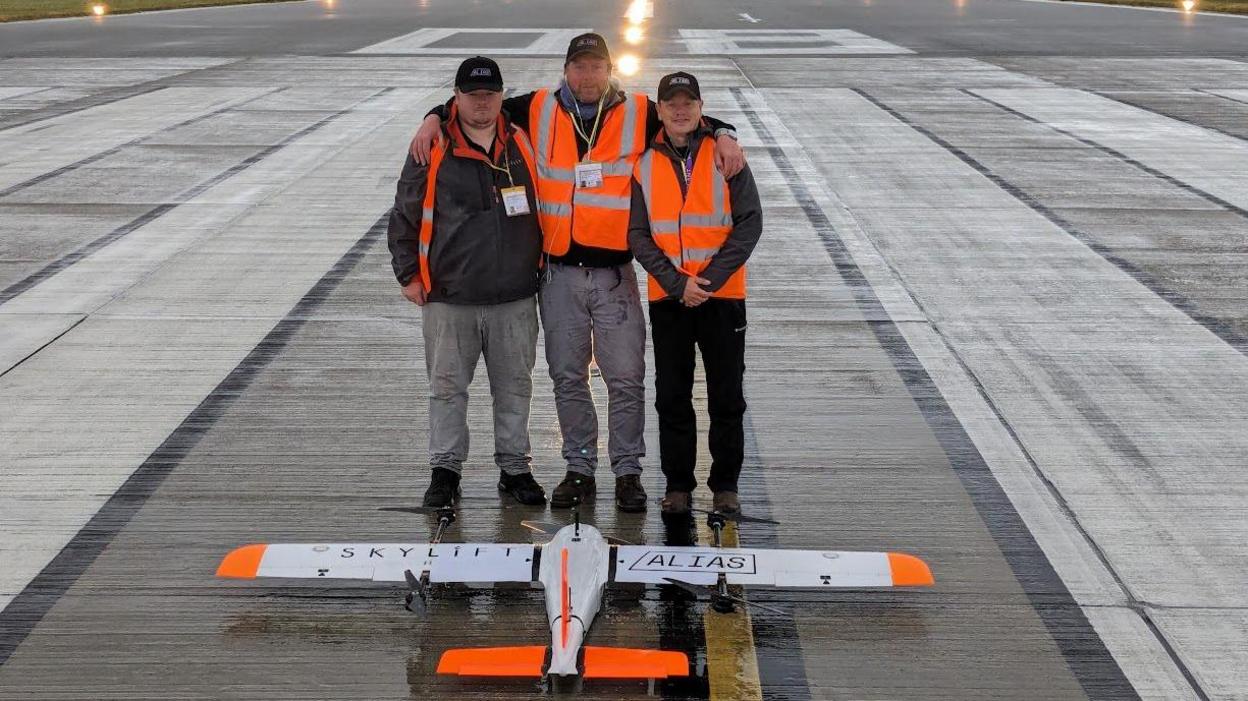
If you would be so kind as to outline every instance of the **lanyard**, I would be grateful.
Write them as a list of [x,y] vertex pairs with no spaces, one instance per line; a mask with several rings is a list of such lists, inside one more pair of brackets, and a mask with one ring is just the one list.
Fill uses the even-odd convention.
[[682,173],[687,187],[691,182],[693,167],[693,152],[691,146],[685,158],[681,161]]
[[600,99],[593,127],[590,133],[586,136],[579,114],[579,109],[576,114],[571,110],[567,110],[569,115],[572,119],[574,128],[579,136],[585,140],[587,144],[587,150],[582,162],[588,162],[590,150],[591,152],[600,126],[604,103],[607,95],[605,90]]
[[486,165],[493,170],[504,173],[507,175],[510,185],[514,187],[515,185],[510,166],[510,163],[505,144],[502,153],[503,168],[496,165],[489,159],[485,160]]

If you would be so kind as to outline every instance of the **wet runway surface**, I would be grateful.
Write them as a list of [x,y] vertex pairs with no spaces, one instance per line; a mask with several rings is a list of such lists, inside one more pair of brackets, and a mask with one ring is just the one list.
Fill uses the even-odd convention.
[[[938,584],[930,590],[748,592],[785,612],[722,615],[667,588],[610,591],[589,644],[686,650],[698,675],[655,685],[662,698],[875,699],[1248,699],[1244,524],[1248,366],[1245,358],[1248,65],[1228,48],[1248,21],[1228,20],[1178,58],[1168,49],[1096,53],[1072,35],[1070,50],[1004,54],[991,37],[967,55],[951,56],[901,32],[896,9],[791,7],[756,12],[771,25],[656,5],[640,74],[625,81],[647,92],[669,70],[690,69],[702,80],[707,112],[736,125],[762,194],[767,225],[750,269],[745,509],[782,525],[743,525],[742,545],[912,552],[930,563]],[[213,579],[222,555],[245,542],[391,541],[427,539],[431,520],[377,509],[416,504],[425,486],[426,398],[419,311],[398,296],[384,243],[384,219],[407,142],[421,114],[441,100],[461,55],[484,52],[477,14],[445,39],[422,33],[422,23],[325,40],[319,56],[224,56],[192,46],[178,58],[10,58],[0,65],[0,559],[0,699],[650,698],[647,683],[588,681],[576,690],[530,681],[465,681],[433,673],[447,647],[543,644],[548,638],[541,590],[445,588],[423,618],[403,610],[401,586]],[[528,542],[521,520],[568,518],[499,497],[490,452],[489,387],[478,376],[469,407],[474,439],[462,510],[448,540]],[[608,534],[648,544],[707,541],[705,526],[616,513],[604,470],[598,500],[582,516]],[[1163,39],[1181,15],[993,0],[964,10],[1008,13],[1024,28],[1036,12],[1105,14],[1124,29]],[[563,473],[550,383],[539,351],[532,419],[535,473],[549,491]],[[246,13],[325,12],[315,2],[109,19],[143,36],[145,22],[217,17],[230,37]],[[773,35],[682,32],[716,26],[767,32],[788,15],[855,30],[776,49]],[[499,55],[509,87],[536,89],[557,76],[558,58]],[[648,413],[645,488],[661,496],[655,416]],[[947,3],[922,3],[913,21],[957,34]],[[525,23],[561,26],[552,3]],[[535,47],[558,41],[558,29],[533,29]],[[582,25],[619,24],[624,5]],[[118,52],[165,54],[155,40]],[[31,48],[51,29],[24,24]],[[378,1],[375,21],[402,14]],[[504,25],[520,8],[485,15]]]

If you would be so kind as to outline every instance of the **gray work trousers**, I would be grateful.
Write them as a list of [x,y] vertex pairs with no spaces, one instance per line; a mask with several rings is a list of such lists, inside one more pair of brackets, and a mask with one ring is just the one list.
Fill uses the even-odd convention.
[[429,449],[431,466],[460,472],[469,452],[469,430],[467,422],[468,390],[479,358],[484,355],[493,403],[494,459],[501,471],[508,474],[522,474],[530,471],[531,451],[528,427],[538,327],[535,298],[530,297],[516,301],[492,305],[461,305],[433,302],[422,307],[422,328],[430,392],[429,405],[430,426]]
[[593,476],[598,462],[598,420],[589,385],[589,366],[592,358],[596,359],[608,391],[608,451],[612,470],[617,477],[641,473],[640,457],[644,456],[645,327],[636,274],[631,264],[605,268],[588,268],[551,264],[546,272],[539,297],[547,360],[554,385],[556,407],[563,439],[563,455],[569,471]]

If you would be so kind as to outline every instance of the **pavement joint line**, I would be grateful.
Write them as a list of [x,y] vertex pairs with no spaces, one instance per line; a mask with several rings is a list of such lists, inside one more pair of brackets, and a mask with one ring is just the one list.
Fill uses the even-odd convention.
[[[897,110],[860,88],[849,88],[865,99],[943,148],[1008,193],[1124,272],[1192,320],[1205,328],[1240,353],[1248,355],[1248,338],[1222,319],[1204,313],[1182,293],[1170,289],[1154,276],[1117,254],[1110,248],[1100,243],[1019,187],[1001,177],[975,158],[925,127],[908,119]],[[1152,168],[1132,161],[1129,157],[1094,142],[1087,142],[1088,146],[1096,148],[1149,172]],[[1248,211],[1208,194],[1208,200],[1226,208],[1231,212],[1248,218]],[[1196,194],[1204,192],[1158,171],[1156,176]],[[1018,113],[1020,117],[1042,124],[1076,140],[1084,141],[1079,137],[1034,119],[1028,115]],[[973,97],[990,102],[987,98],[968,92]],[[1010,112],[1015,111],[993,102],[999,107]]]
[[[861,310],[869,316],[880,314],[884,319],[867,322],[939,442],[953,470],[1027,596],[1038,618],[1042,621],[1073,674],[1089,698],[1099,698],[1112,690],[1116,698],[1140,698],[1026,525],[966,431],[901,332],[897,324],[893,322],[832,223],[806,184],[795,176],[796,168],[757,111],[746,114],[789,186],[790,191],[816,231],[835,266],[850,287]],[[1007,532],[1021,534],[1025,547],[1005,547],[1001,540]],[[851,89],[917,131],[918,125],[909,124],[859,89]],[[744,89],[729,88],[743,108],[750,103]],[[1085,632],[1077,648],[1069,638],[1069,628]],[[1024,563],[1039,571],[1026,577],[1016,575]],[[1036,587],[1036,573],[1049,587]],[[1027,550],[1028,562],[1019,560],[1020,550]],[[1095,669],[1096,678],[1089,678],[1089,669]],[[759,100],[766,99],[751,85]]]
[[142,83],[118,86],[84,96],[75,100],[52,104],[28,114],[20,114],[16,120],[11,122],[0,121],[0,133],[15,128],[83,111],[95,107],[111,104],[173,86],[179,80],[190,74],[232,67],[246,61],[245,57],[234,60],[202,67],[183,70]]
[[241,397],[261,371],[265,370],[304,325],[304,320],[319,307],[346,277],[365,257],[367,250],[385,235],[389,212],[381,215],[304,295],[294,306],[235,367],[180,423],[60,551],[13,599],[0,613],[0,666],[4,665],[49,611],[127,525],[173,470],[177,468],[219,418]]
[[[1044,472],[1011,423],[1006,417],[979,378],[936,323],[929,323],[958,365],[1015,444],[1033,473],[1121,591],[1126,599],[1125,604],[1114,606],[1100,606],[1096,608],[1122,608],[1131,610],[1137,614],[1196,695],[1202,701],[1208,701],[1209,697],[1175,649],[1149,616],[1146,603],[1138,599],[1111,563],[1107,555],[1086,529],[1065,497]],[[908,119],[897,110],[864,90],[853,88],[853,91],[902,123],[918,132],[987,177],[994,183],[1087,245],[1064,220],[1056,221],[1047,214],[1048,210],[1017,188],[994,174],[970,156],[924,127]],[[920,300],[907,289],[907,293],[924,314],[930,318]],[[902,279],[891,263],[885,261],[898,280]],[[963,89],[969,95],[982,99],[987,99]],[[1029,120],[1043,124],[1027,115],[1019,115]]]
[[[1198,306],[1179,291],[1171,289],[1153,275],[1115,253],[1032,196],[995,173],[976,159],[932,132],[907,120],[892,108],[884,105],[878,99],[856,90],[860,94],[950,152],[1057,226],[1127,274],[1191,319],[1213,333],[1240,353],[1248,355],[1248,338],[1222,319],[1200,311]],[[963,87],[962,92],[1027,121],[1043,126],[1130,165],[1147,174],[1199,197],[1247,220],[1248,211],[1234,204],[1149,166],[1114,149],[1037,119]]]
[[43,343],[38,347],[7,368],[0,370],[0,377],[4,376],[30,359],[64,336],[86,320],[88,315],[83,314],[74,323]]
[[1218,127],[1201,124],[1186,118],[1162,112],[1134,102],[1114,96],[1107,91],[1100,91],[1092,89],[1085,89],[1085,91],[1103,98],[1109,100],[1165,118],[1170,119],[1219,134],[1240,141],[1248,142],[1248,137],[1230,132]]
[[227,106],[162,128],[119,145],[109,148],[70,164],[63,166],[0,190],[0,198],[7,197],[20,191],[61,175],[66,174],[119,152],[123,149],[137,145],[153,137],[215,117],[249,103],[285,90],[287,86],[282,86],[232,105]]
[[1248,105],[1248,100],[1243,100],[1208,90],[1199,88],[1193,88],[1194,91],[1200,93],[1225,100],[1235,103],[1244,105]]
[[[1122,161],[1152,176],[1184,190],[1243,218],[1248,219],[1248,210],[1145,164],[1115,149],[1046,122],[977,93],[973,89],[959,88],[960,92],[990,104],[1010,114],[1035,124],[1043,126]],[[1128,102],[1096,93],[1102,97],[1167,118],[1175,119],[1203,129],[1220,132],[1216,129],[1195,124],[1191,122],[1150,110]],[[1243,137],[1222,133],[1224,135],[1243,140]]]
[[181,193],[175,201],[161,204],[145,212],[134,219],[66,254],[0,291],[0,306],[52,276],[89,256],[93,253],[160,217],[216,185],[258,163],[270,155],[298,139],[347,114],[363,103],[390,92],[396,88],[386,87],[360,100],[348,107],[331,114],[285,137],[277,143],[266,147],[228,168]]

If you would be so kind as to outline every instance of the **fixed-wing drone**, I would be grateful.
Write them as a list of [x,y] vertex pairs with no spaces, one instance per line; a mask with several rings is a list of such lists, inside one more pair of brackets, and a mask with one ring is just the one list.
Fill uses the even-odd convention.
[[933,585],[930,568],[921,559],[903,553],[765,549],[719,547],[727,521],[776,523],[764,519],[707,512],[715,546],[655,546],[624,544],[579,521],[565,526],[524,521],[525,526],[553,536],[546,544],[441,543],[442,536],[455,518],[454,508],[430,509],[420,507],[385,510],[436,514],[439,522],[430,543],[249,544],[230,552],[221,562],[216,576],[231,578],[355,579],[408,582],[407,608],[424,605],[431,583],[528,583],[544,587],[551,645],[447,649],[440,658],[437,673],[467,676],[563,677],[660,679],[689,675],[689,662],[684,652],[581,645],[599,609],[606,586],[614,584],[667,584],[708,596],[715,611],[729,612],[737,602],[780,613],[785,612],[734,596],[727,585],[811,588],[855,588]]

